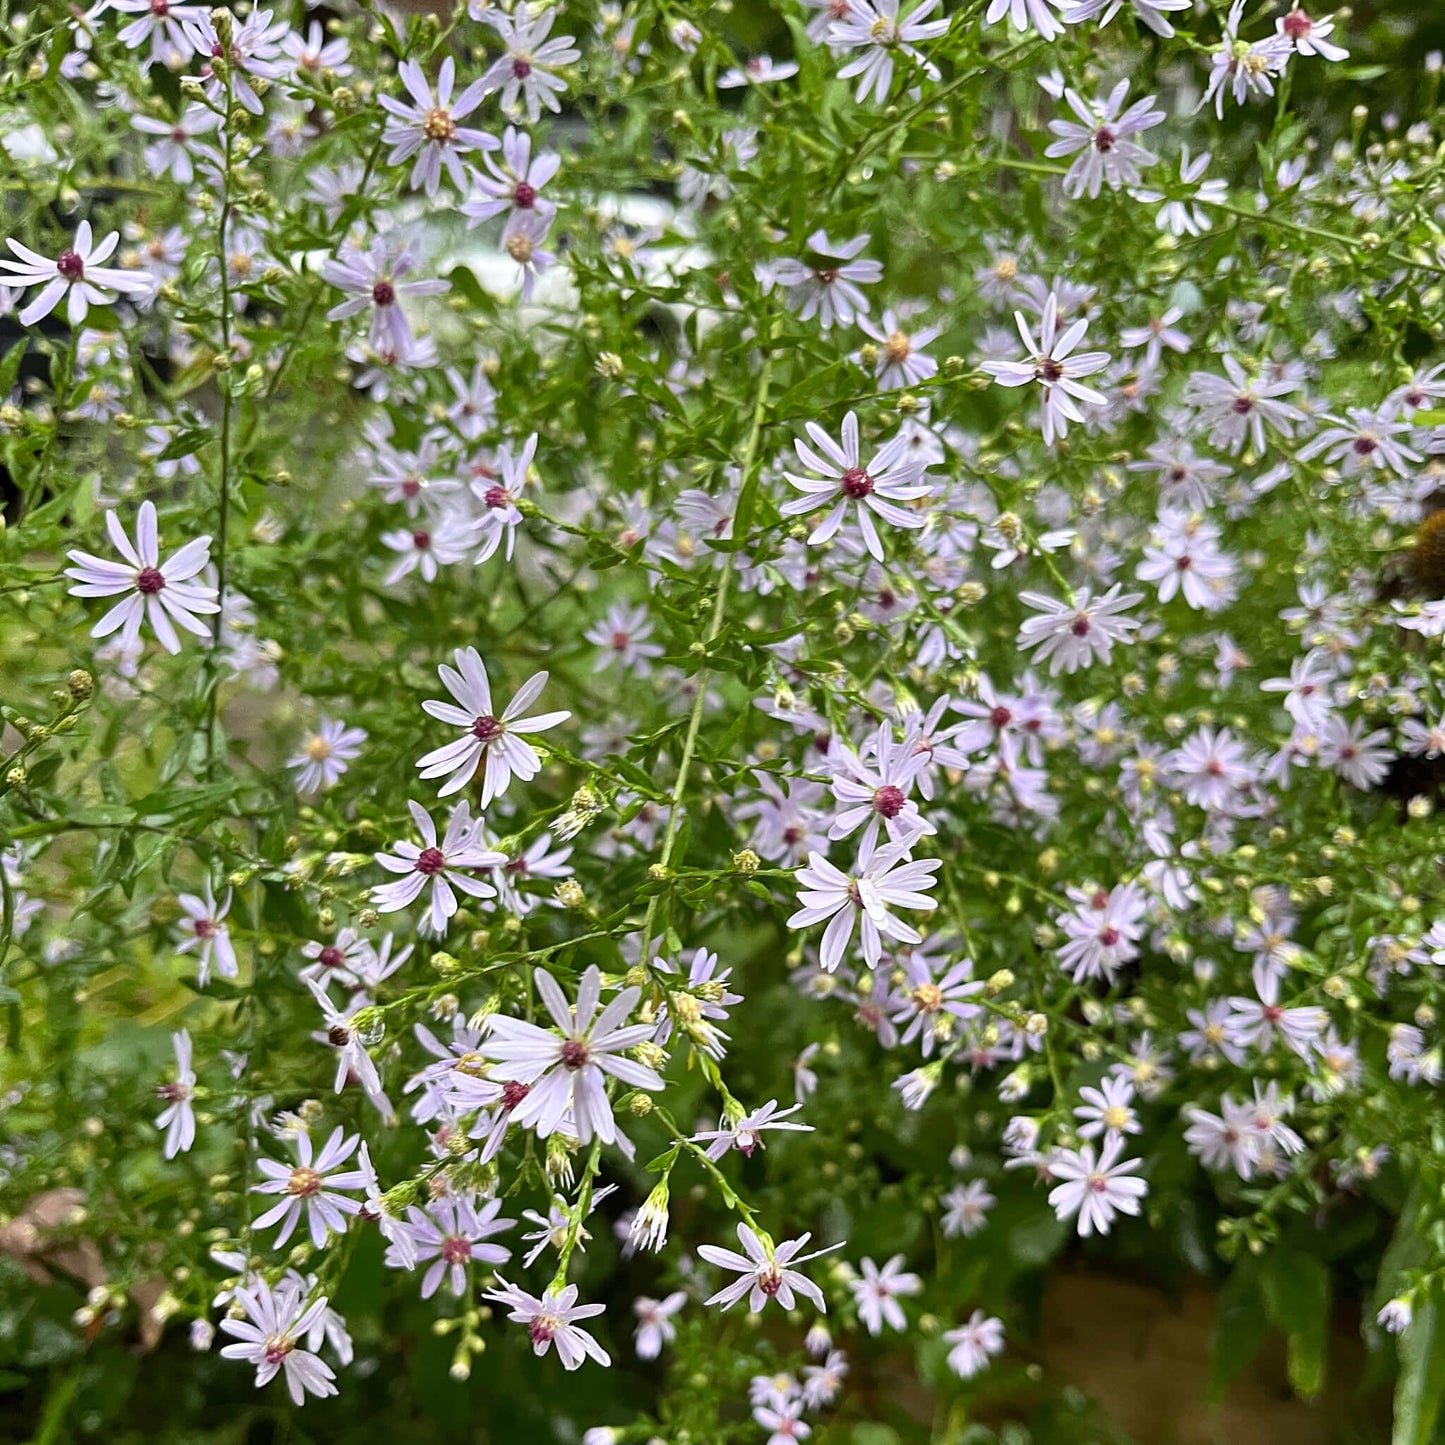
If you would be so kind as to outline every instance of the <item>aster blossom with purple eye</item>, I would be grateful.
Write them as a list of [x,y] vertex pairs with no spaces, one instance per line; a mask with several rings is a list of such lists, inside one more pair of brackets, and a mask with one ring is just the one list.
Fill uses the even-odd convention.
[[654,1023],[624,1024],[641,999],[640,987],[623,988],[599,1013],[601,977],[596,965],[588,967],[579,983],[575,1010],[552,975],[537,967],[533,976],[544,1005],[559,1033],[501,1014],[492,1016],[490,1034],[480,1048],[484,1056],[504,1064],[510,1077],[531,1087],[512,1114],[512,1121],[546,1138],[556,1131],[569,1111],[579,1143],[588,1144],[595,1137],[607,1144],[616,1144],[631,1158],[632,1144],[619,1132],[605,1088],[608,1076],[633,1089],[657,1091],[665,1086],[654,1068],[623,1056],[624,1051],[651,1039]]
[[1018,600],[1035,611],[1020,624],[1019,646],[1035,649],[1038,660],[1048,659],[1051,677],[1063,672],[1072,673],[1095,662],[1109,662],[1115,643],[1130,642],[1141,624],[1138,620],[1121,615],[1144,598],[1142,593],[1121,593],[1119,584],[1115,584],[1096,598],[1089,588],[1080,588],[1071,601],[1063,601],[1032,591],[1021,592]]
[[1303,56],[1316,56],[1335,63],[1348,58],[1349,52],[1328,38],[1334,31],[1335,19],[1332,15],[1316,20],[1295,1],[1293,8],[1276,21],[1277,33],[1291,42],[1296,53]]
[[503,1245],[487,1242],[515,1226],[516,1219],[499,1217],[503,1202],[497,1197],[478,1204],[464,1197],[441,1197],[424,1208],[409,1206],[403,1226],[410,1238],[407,1245],[393,1245],[385,1256],[388,1267],[412,1270],[420,1263],[429,1262],[420,1287],[421,1299],[431,1299],[446,1278],[451,1293],[459,1298],[467,1291],[468,1267],[471,1263],[506,1264],[513,1252]]
[[842,1247],[842,1242],[807,1255],[800,1253],[812,1237],[810,1232],[776,1246],[764,1241],[747,1223],[739,1222],[736,1233],[745,1253],[711,1245],[699,1245],[697,1252],[702,1259],[723,1269],[736,1272],[740,1277],[705,1300],[707,1306],[720,1305],[724,1311],[746,1297],[750,1312],[757,1315],[773,1298],[787,1311],[794,1309],[796,1294],[805,1297],[820,1311],[826,1313],[826,1303],[820,1289],[797,1269],[798,1265],[826,1255]]
[[940,859],[913,860],[910,843],[860,848],[853,874],[846,874],[819,853],[809,853],[808,865],[797,870],[799,908],[787,921],[788,928],[805,928],[828,919],[821,945],[820,959],[823,970],[834,973],[842,962],[856,926],[861,926],[864,956],[870,968],[876,966],[882,954],[883,935],[902,943],[919,944],[922,935],[891,912],[895,908],[932,911],[938,903],[921,890],[933,887]]
[[1060,1149],[1048,1157],[1048,1167],[1053,1178],[1060,1181],[1049,1193],[1048,1200],[1060,1220],[1075,1218],[1079,1236],[1086,1238],[1094,1233],[1108,1234],[1116,1214],[1139,1215],[1142,1200],[1148,1191],[1147,1183],[1135,1174],[1139,1160],[1119,1160],[1126,1143],[1122,1133],[1107,1136],[1097,1154],[1092,1145],[1084,1144],[1078,1150]]
[[158,526],[155,505],[147,499],[139,509],[134,546],[114,511],[106,511],[106,527],[113,545],[124,560],[120,564],[78,550],[67,553],[74,565],[65,574],[78,584],[69,589],[71,595],[85,597],[127,595],[97,622],[89,635],[101,639],[120,629],[123,641],[133,643],[138,637],[142,620],[147,620],[164,648],[174,655],[181,647],[174,623],[201,638],[211,638],[210,628],[196,615],[220,612],[216,588],[204,582],[190,581],[209,565],[211,537],[207,535],[191,540],[163,563],[159,559]]
[[1156,97],[1149,95],[1123,110],[1129,88],[1128,80],[1121,80],[1107,96],[1099,96],[1090,102],[1070,87],[1063,96],[1078,121],[1052,120],[1047,128],[1057,138],[1048,145],[1045,154],[1051,158],[1078,155],[1063,182],[1065,194],[1075,199],[1082,195],[1097,197],[1105,182],[1113,191],[1138,183],[1141,168],[1155,163],[1158,157],[1133,138],[1163,122],[1166,112],[1152,108]]
[[136,50],[148,44],[150,50],[145,65],[182,64],[191,58],[196,48],[186,22],[199,22],[205,15],[205,6],[158,0],[105,0],[96,10],[110,10],[137,17],[117,32],[116,38],[129,49]]
[[572,36],[548,37],[559,12],[550,8],[530,17],[522,12],[512,15],[490,5],[481,16],[499,36],[506,52],[486,71],[480,83],[485,95],[501,90],[500,103],[504,113],[512,114],[522,107],[533,124],[539,120],[543,108],[555,113],[560,111],[559,95],[567,90],[566,82],[552,72],[573,63],[581,57]]
[[902,1331],[907,1330],[907,1320],[899,1299],[920,1293],[924,1284],[918,1275],[903,1270],[904,1256],[896,1253],[880,1267],[872,1258],[864,1258],[860,1263],[861,1275],[848,1282],[859,1312],[859,1317],[871,1335],[878,1336],[886,1324],[891,1330]]
[[573,1283],[559,1291],[547,1290],[541,1298],[531,1295],[497,1275],[495,1286],[484,1295],[510,1309],[509,1320],[526,1325],[535,1355],[542,1356],[554,1345],[565,1370],[575,1370],[589,1357],[605,1367],[611,1364],[609,1356],[591,1333],[578,1327],[575,1321],[605,1313],[603,1304],[577,1305],[578,1287]]
[[799,1132],[813,1132],[813,1126],[789,1118],[801,1108],[801,1103],[779,1110],[777,1099],[771,1099],[757,1110],[744,1114],[724,1115],[717,1130],[703,1130],[691,1137],[691,1142],[707,1144],[707,1156],[717,1161],[734,1148],[749,1159],[757,1149],[766,1147],[762,1135],[768,1130]]
[[283,1195],[279,1202],[253,1222],[256,1229],[263,1230],[279,1222],[283,1227],[273,1243],[277,1249],[286,1243],[305,1213],[311,1239],[317,1250],[325,1247],[329,1231],[346,1232],[348,1216],[356,1214],[361,1206],[348,1192],[366,1189],[367,1177],[362,1171],[340,1168],[355,1153],[360,1141],[359,1134],[346,1138],[343,1127],[337,1126],[318,1155],[308,1134],[297,1135],[298,1164],[293,1167],[269,1158],[257,1159],[257,1168],[267,1178],[252,1188],[253,1193]]
[[446,778],[438,795],[445,797],[462,789],[482,767],[483,773],[480,806],[485,807],[508,789],[514,776],[527,782],[541,770],[541,760],[534,748],[519,736],[541,732],[559,725],[572,716],[567,710],[527,717],[521,716],[543,690],[550,674],[543,670],[526,681],[499,715],[495,713],[487,671],[476,649],[471,647],[455,652],[456,668],[441,664],[437,673],[457,702],[425,700],[422,710],[435,719],[467,730],[462,738],[424,755],[417,763],[422,779]]
[[396,881],[372,888],[371,900],[379,912],[395,912],[407,907],[431,884],[428,920],[434,933],[444,934],[448,921],[459,907],[454,888],[472,897],[483,899],[495,897],[495,890],[487,881],[471,876],[474,871],[485,871],[506,864],[506,854],[480,847],[474,842],[475,823],[465,800],[457,805],[439,842],[435,822],[421,805],[412,800],[407,805],[423,841],[421,846],[405,840],[393,844],[394,853],[375,853],[375,861],[389,872],[405,875]]
[[1251,377],[1236,357],[1226,352],[1221,358],[1226,377],[1220,377],[1202,371],[1190,374],[1183,395],[1184,402],[1195,409],[1201,422],[1209,426],[1209,443],[1238,455],[1248,440],[1258,454],[1267,452],[1266,424],[1288,438],[1293,435],[1294,426],[1306,419],[1302,410],[1279,398],[1299,390],[1298,382],[1286,375]]
[[991,1357],[1001,1352],[1004,1346],[1004,1330],[1001,1320],[988,1316],[981,1309],[975,1311],[965,1325],[944,1332],[943,1339],[951,1347],[946,1360],[950,1369],[962,1379],[971,1378],[989,1365]]
[[858,287],[882,280],[882,263],[859,255],[872,239],[867,232],[846,242],[834,243],[821,228],[807,237],[807,250],[817,258],[817,265],[797,258],[758,264],[758,281],[766,294],[776,286],[783,288],[787,305],[806,322],[816,316],[825,333],[836,324],[848,324],[869,310],[867,298]]
[[507,217],[503,232],[504,238],[512,234],[530,212],[548,220],[556,213],[555,203],[540,194],[542,189],[555,175],[561,163],[561,156],[550,152],[533,153],[531,136],[509,125],[504,132],[501,145],[502,164],[498,165],[492,154],[484,155],[483,162],[490,175],[477,172],[472,177],[473,193],[459,208],[472,227],[505,212]]
[[320,274],[327,283],[349,294],[347,299],[332,307],[326,314],[328,320],[339,320],[370,312],[369,345],[379,350],[386,347],[403,351],[413,340],[411,328],[400,305],[403,296],[426,296],[444,294],[450,287],[448,280],[438,278],[404,281],[417,263],[406,247],[398,249],[384,236],[376,236],[365,250],[353,249],[324,261]]
[[885,444],[865,467],[860,464],[859,433],[857,415],[850,411],[844,418],[840,442],[834,442],[816,422],[805,425],[816,450],[795,439],[796,454],[812,476],[784,472],[789,483],[804,494],[784,503],[779,510],[786,516],[814,513],[829,498],[835,499],[825,518],[809,533],[809,545],[820,545],[834,537],[851,513],[862,534],[869,553],[881,563],[885,556],[873,517],[910,530],[924,527],[927,518],[897,504],[918,500],[932,492],[920,463],[909,456],[909,436],[902,432]]
[[428,197],[436,195],[444,171],[458,191],[467,192],[469,174],[461,156],[470,151],[496,149],[500,144],[494,136],[477,129],[458,126],[458,122],[475,110],[488,91],[482,80],[474,81],[454,97],[456,61],[448,55],[440,69],[434,91],[417,60],[404,60],[397,70],[411,103],[383,95],[379,100],[390,116],[381,139],[392,148],[387,158],[387,165],[401,164],[415,156],[409,184],[413,190],[422,189]]
[[62,298],[66,298],[66,318],[73,328],[85,322],[90,306],[109,306],[118,294],[142,296],[152,292],[153,282],[148,273],[105,266],[120,240],[120,232],[111,232],[96,244],[89,220],[79,223],[73,243],[52,260],[10,237],[6,243],[18,260],[0,259],[0,288],[20,290],[39,285],[42,289],[17,317],[22,325],[30,326],[55,310]]
[[1075,352],[1089,325],[1086,317],[1078,318],[1060,333],[1058,293],[1050,291],[1043,307],[1037,339],[1023,313],[1016,310],[1014,319],[1028,359],[1024,361],[983,361],[979,368],[1001,385],[1012,388],[1037,383],[1042,387],[1041,428],[1045,444],[1052,445],[1055,439],[1067,435],[1069,422],[1082,423],[1085,419],[1076,402],[1102,407],[1108,402],[1101,393],[1078,380],[1108,367],[1111,357],[1105,352]]
[[906,741],[895,741],[891,724],[883,723],[858,754],[848,749],[830,750],[829,761],[833,768],[830,787],[838,808],[828,835],[831,841],[843,840],[863,826],[861,846],[874,847],[881,829],[886,831],[889,842],[905,844],[937,831],[936,826],[921,815],[917,804],[909,796],[917,776],[928,765],[928,757]]
[[196,1078],[192,1065],[192,1043],[188,1030],[182,1029],[172,1034],[176,1076],[174,1080],[158,1086],[155,1094],[167,1104],[155,1121],[156,1127],[165,1131],[164,1156],[168,1161],[179,1153],[189,1151],[196,1138],[196,1122],[193,1102]]
[[[516,502],[525,488],[538,443],[538,435],[534,432],[515,455],[509,442],[497,447],[490,475],[476,478],[470,484],[473,493],[483,506],[480,529],[482,542],[475,562],[480,565],[492,557],[506,539],[506,561],[512,560],[517,530],[524,517]],[[571,714],[555,714],[560,722]]]
[[[206,97],[212,104],[223,108],[237,102],[256,117],[264,113],[263,103],[252,82],[254,77],[267,81],[279,80],[286,71],[279,59],[282,41],[291,31],[286,21],[273,21],[274,10],[255,10],[242,19],[221,11],[230,21],[229,43],[222,41],[214,20],[214,12],[201,7],[198,18],[187,21],[186,27],[189,39],[201,60]],[[226,79],[217,76],[210,61],[223,55],[227,58]],[[153,6],[169,0],[151,0]]]
[[256,1366],[256,1386],[264,1386],[283,1370],[289,1395],[297,1406],[304,1405],[308,1393],[321,1398],[337,1395],[333,1370],[308,1348],[311,1334],[328,1309],[328,1299],[324,1296],[307,1303],[300,1288],[291,1285],[289,1278],[274,1290],[262,1279],[236,1289],[232,1298],[245,1312],[246,1318],[223,1317],[219,1328],[239,1341],[221,1348],[222,1358],[243,1360]]
[[225,920],[231,906],[232,894],[229,889],[224,900],[218,904],[208,879],[203,896],[186,893],[179,894],[178,901],[188,921],[180,926],[180,939],[176,946],[177,953],[187,953],[198,949],[198,986],[204,987],[208,984],[213,963],[221,977],[229,979],[237,977],[239,970],[238,962]]

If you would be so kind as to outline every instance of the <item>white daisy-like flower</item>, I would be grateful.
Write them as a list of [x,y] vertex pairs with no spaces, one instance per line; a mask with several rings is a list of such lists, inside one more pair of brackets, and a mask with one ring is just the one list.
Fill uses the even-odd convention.
[[641,997],[640,987],[625,988],[599,1013],[601,975],[595,965],[588,968],[579,983],[575,1011],[552,975],[539,968],[533,971],[537,989],[559,1033],[501,1014],[492,1016],[490,1035],[480,1048],[485,1057],[506,1064],[508,1076],[531,1087],[511,1116],[515,1124],[534,1127],[540,1138],[556,1132],[569,1112],[578,1141],[587,1145],[594,1136],[631,1154],[631,1143],[618,1131],[606,1090],[608,1075],[631,1088],[656,1091],[665,1086],[654,1068],[623,1056],[626,1050],[651,1038],[654,1023],[625,1024]]
[[784,475],[803,495],[784,503],[779,511],[788,516],[814,512],[831,499],[832,507],[808,537],[809,545],[820,545],[834,536],[852,512],[870,554],[881,563],[885,556],[873,517],[907,529],[923,528],[927,518],[897,504],[917,500],[932,491],[919,460],[909,455],[909,435],[902,431],[876,453],[866,468],[860,464],[858,420],[851,410],[844,418],[840,443],[835,443],[819,425],[807,422],[806,430],[818,451],[795,439],[794,446],[800,460],[813,476],[801,476],[786,471]]
[[339,1191],[365,1190],[368,1177],[360,1170],[344,1170],[340,1167],[355,1153],[360,1140],[358,1134],[346,1139],[343,1127],[337,1126],[318,1156],[314,1154],[310,1136],[304,1133],[297,1135],[298,1164],[294,1167],[269,1158],[257,1159],[257,1168],[267,1178],[252,1188],[254,1193],[283,1195],[279,1202],[253,1222],[256,1229],[266,1229],[279,1222],[283,1226],[273,1244],[280,1249],[306,1214],[311,1240],[317,1249],[325,1248],[329,1231],[346,1232],[348,1216],[359,1213],[360,1202]]
[[315,731],[307,737],[298,753],[288,760],[287,767],[296,771],[296,786],[298,794],[307,795],[330,789],[336,783],[359,753],[368,735],[364,729],[322,717]]
[[439,676],[458,704],[427,699],[422,709],[436,719],[466,730],[461,738],[424,755],[417,763],[422,779],[446,778],[438,794],[444,797],[461,790],[482,767],[483,775],[480,805],[484,807],[507,790],[514,776],[528,782],[541,770],[541,760],[535,749],[519,735],[539,733],[559,725],[572,715],[566,710],[524,717],[525,711],[541,692],[550,674],[539,671],[526,681],[499,715],[495,714],[487,671],[475,647],[455,652],[456,668],[443,664],[438,669]]
[[139,511],[134,545],[113,510],[106,513],[106,529],[123,562],[115,562],[73,549],[68,555],[74,565],[64,574],[78,584],[69,589],[71,595],[82,597],[124,596],[93,627],[90,636],[100,639],[120,630],[124,644],[135,643],[143,620],[147,620],[164,648],[175,655],[181,646],[174,624],[207,640],[212,633],[196,614],[214,614],[220,611],[216,587],[192,580],[210,563],[210,535],[192,539],[164,562],[160,561],[157,517],[154,504],[147,499]]
[[429,923],[435,932],[442,935],[459,905],[453,888],[480,899],[495,897],[495,889],[487,882],[470,874],[499,867],[507,862],[506,854],[478,846],[474,840],[476,825],[465,800],[457,806],[439,843],[435,822],[421,805],[412,800],[407,805],[422,839],[422,847],[405,839],[393,845],[394,852],[373,855],[380,866],[404,877],[372,889],[371,898],[379,912],[396,912],[410,905],[430,882]]
[[283,1370],[287,1387],[294,1404],[302,1406],[308,1393],[323,1398],[337,1394],[333,1371],[308,1347],[313,1329],[327,1311],[328,1299],[323,1296],[307,1304],[303,1293],[287,1279],[274,1291],[262,1279],[236,1289],[232,1297],[248,1318],[223,1318],[220,1328],[239,1341],[221,1349],[222,1358],[245,1360],[256,1367],[256,1385],[261,1388]]
[[531,1295],[497,1275],[496,1287],[486,1292],[486,1297],[505,1305],[512,1311],[509,1317],[512,1321],[525,1324],[536,1356],[544,1355],[553,1344],[564,1366],[568,1371],[577,1369],[589,1356],[605,1367],[611,1364],[609,1355],[588,1331],[578,1328],[575,1321],[602,1314],[606,1308],[603,1304],[577,1305],[578,1287],[570,1284],[560,1291],[548,1290],[541,1298]]
[[429,198],[437,193],[443,169],[459,191],[468,191],[469,174],[460,156],[471,150],[496,150],[501,143],[487,132],[459,126],[458,122],[476,109],[488,91],[483,80],[474,81],[454,98],[455,60],[449,55],[442,63],[434,90],[417,60],[405,60],[397,70],[410,98],[410,104],[386,95],[379,98],[390,116],[381,139],[392,148],[386,162],[393,166],[416,156],[410,176],[411,189],[422,189]]
[[720,1305],[724,1311],[747,1296],[750,1313],[759,1313],[769,1300],[776,1299],[785,1311],[794,1309],[797,1295],[801,1295],[826,1314],[826,1302],[820,1289],[797,1269],[798,1265],[828,1254],[842,1247],[842,1242],[807,1255],[799,1254],[811,1238],[811,1232],[776,1246],[766,1243],[748,1224],[739,1222],[736,1232],[745,1254],[712,1245],[700,1245],[697,1252],[702,1259],[721,1268],[737,1272],[740,1277],[705,1300],[707,1306]]
[[63,297],[67,297],[66,316],[72,328],[85,322],[90,306],[109,306],[118,294],[140,295],[150,293],[153,283],[149,273],[108,267],[103,264],[115,250],[121,236],[115,230],[95,244],[89,220],[80,222],[73,243],[54,258],[48,258],[10,237],[6,243],[18,260],[0,259],[0,287],[19,290],[40,284],[42,290],[19,315],[20,324],[30,326],[55,310]]

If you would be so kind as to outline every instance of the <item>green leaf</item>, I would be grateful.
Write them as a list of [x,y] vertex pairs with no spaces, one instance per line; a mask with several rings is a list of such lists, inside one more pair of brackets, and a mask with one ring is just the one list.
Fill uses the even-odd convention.
[[1263,1274],[1263,1286],[1270,1317],[1287,1335],[1289,1381],[1297,1393],[1307,1398],[1317,1395],[1323,1386],[1328,1334],[1331,1285],[1328,1270],[1319,1260],[1303,1252],[1279,1250],[1270,1258]]
[[1395,1395],[1392,1445],[1429,1445],[1436,1437],[1435,1431],[1445,1393],[1445,1333],[1442,1329],[1440,1291],[1439,1284],[1431,1284],[1422,1300],[1417,1303],[1411,1324],[1400,1337],[1399,1348],[1401,1367]]
[[1258,1267],[1253,1260],[1247,1260],[1236,1267],[1220,1294],[1211,1336],[1209,1375],[1205,1399],[1212,1408],[1223,1401],[1230,1382],[1255,1358],[1267,1335],[1267,1321]]

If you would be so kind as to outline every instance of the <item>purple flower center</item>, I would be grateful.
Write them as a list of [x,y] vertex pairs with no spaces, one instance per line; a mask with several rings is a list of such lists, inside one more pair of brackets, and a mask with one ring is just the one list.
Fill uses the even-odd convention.
[[1052,357],[1044,357],[1037,364],[1038,375],[1047,382],[1058,382],[1064,375],[1064,366]]
[[157,568],[147,566],[139,571],[136,581],[137,590],[145,595],[153,595],[161,591],[165,585],[165,578]]
[[1010,724],[1012,717],[1011,711],[1007,708],[1002,706],[994,706],[989,715],[989,721],[996,730],[1001,730]]
[[781,1289],[783,1282],[782,1272],[775,1263],[770,1263],[760,1269],[757,1276],[757,1284],[764,1294],[770,1298],[775,1297]]
[[514,1080],[507,1080],[502,1087],[501,1103],[504,1109],[510,1111],[516,1108],[523,1102],[530,1092],[530,1085]]
[[[268,1365],[280,1365],[294,1348],[294,1342],[286,1336],[277,1335],[269,1337],[265,1343],[265,1360]],[[164,0],[152,0],[153,6],[158,3],[164,3]]]
[[1247,395],[1240,395],[1234,400],[1232,408],[1235,415],[1242,416],[1250,415],[1254,408],[1254,398]]
[[471,1259],[471,1242],[464,1237],[448,1235],[443,1238],[440,1248],[441,1258],[449,1265],[463,1264]]
[[1283,25],[1284,32],[1292,39],[1299,40],[1309,35],[1312,30],[1314,21],[1304,10],[1294,10],[1284,18]]
[[390,281],[384,280],[376,283],[372,289],[372,297],[374,304],[380,307],[386,307],[396,304],[396,293],[393,285]]
[[1368,436],[1360,436],[1352,443],[1355,454],[1362,456],[1372,455],[1378,449],[1378,443],[1375,438]]
[[323,967],[332,968],[340,966],[343,961],[343,953],[339,948],[333,945],[328,945],[321,950],[318,956],[318,961]]
[[156,1094],[159,1099],[169,1102],[177,1102],[182,1101],[189,1097],[190,1090],[186,1084],[179,1082],[172,1082],[157,1086]]
[[1073,636],[1081,638],[1088,635],[1091,630],[1091,625],[1086,615],[1078,614],[1072,623],[1070,630]]
[[514,204],[519,209],[530,209],[534,207],[537,196],[535,188],[526,181],[520,181],[516,184],[513,194]]
[[329,1029],[327,1037],[330,1044],[335,1047],[340,1048],[350,1042],[351,1036],[350,1031],[341,1025],[336,1025]]
[[884,818],[890,820],[897,817],[904,808],[906,801],[904,793],[895,784],[882,786],[876,791],[873,802],[874,809]]
[[518,80],[524,80],[529,77],[532,71],[532,65],[530,60],[520,57],[514,57],[512,64],[512,74]]
[[532,1319],[528,1326],[529,1338],[534,1345],[549,1342],[554,1339],[558,1326],[560,1322],[553,1316],[539,1315]]
[[855,467],[844,472],[840,480],[841,490],[850,498],[860,500],[874,492],[875,482],[864,469]]
[[590,1053],[585,1042],[580,1039],[569,1039],[563,1044],[561,1052],[561,1060],[565,1068],[571,1071],[578,1071],[590,1062]]
[[150,12],[152,16],[159,18],[165,18],[169,16],[170,10],[169,0],[150,0]]
[[500,736],[504,730],[503,724],[495,717],[490,715],[483,715],[476,718],[471,728],[472,737],[484,742],[490,742]]
[[196,937],[204,940],[215,936],[218,930],[216,923],[208,918],[200,918],[193,921],[193,930]]
[[826,269],[819,269],[814,272],[815,278],[821,285],[832,285],[838,281],[840,273],[836,267]]
[[446,861],[444,853],[437,847],[428,847],[421,851],[415,863],[415,871],[427,876],[433,876],[443,871]]
[[412,539],[414,547],[420,550],[428,550],[431,546],[431,536],[429,532],[424,530],[419,530],[412,533]]
[[1099,934],[1099,942],[1106,947],[1114,947],[1120,942],[1120,931],[1111,926],[1101,930]]
[[501,508],[507,505],[511,499],[507,489],[499,484],[488,488],[484,494],[483,499],[486,506],[493,509]]
[[1113,150],[1117,142],[1117,138],[1113,130],[1105,126],[1099,128],[1095,133],[1093,140],[1094,147],[1100,154],[1107,154]]

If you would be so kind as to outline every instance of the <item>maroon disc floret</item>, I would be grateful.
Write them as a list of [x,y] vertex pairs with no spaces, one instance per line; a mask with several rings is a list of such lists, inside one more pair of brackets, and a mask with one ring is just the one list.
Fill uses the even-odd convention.
[[902,790],[895,785],[887,784],[876,791],[873,802],[875,810],[885,819],[894,819],[901,813],[907,801]]
[[842,491],[849,497],[855,500],[860,500],[873,493],[875,485],[873,478],[863,468],[853,467],[843,473],[840,483]]
[[482,715],[475,719],[471,729],[472,736],[483,742],[489,742],[494,740],[503,733],[503,724],[495,717],[491,715]]
[[437,847],[427,847],[419,853],[415,866],[416,871],[428,876],[433,876],[443,871],[445,864],[445,854]]
[[537,193],[534,187],[525,181],[518,181],[514,189],[513,198],[515,206],[519,209],[530,209],[534,207],[537,197]]
[[566,1069],[576,1071],[584,1067],[590,1060],[590,1054],[585,1042],[579,1039],[569,1039],[563,1044],[561,1052],[561,1061]]
[[373,303],[379,307],[387,307],[396,303],[396,293],[394,285],[388,280],[377,281],[372,290]]

